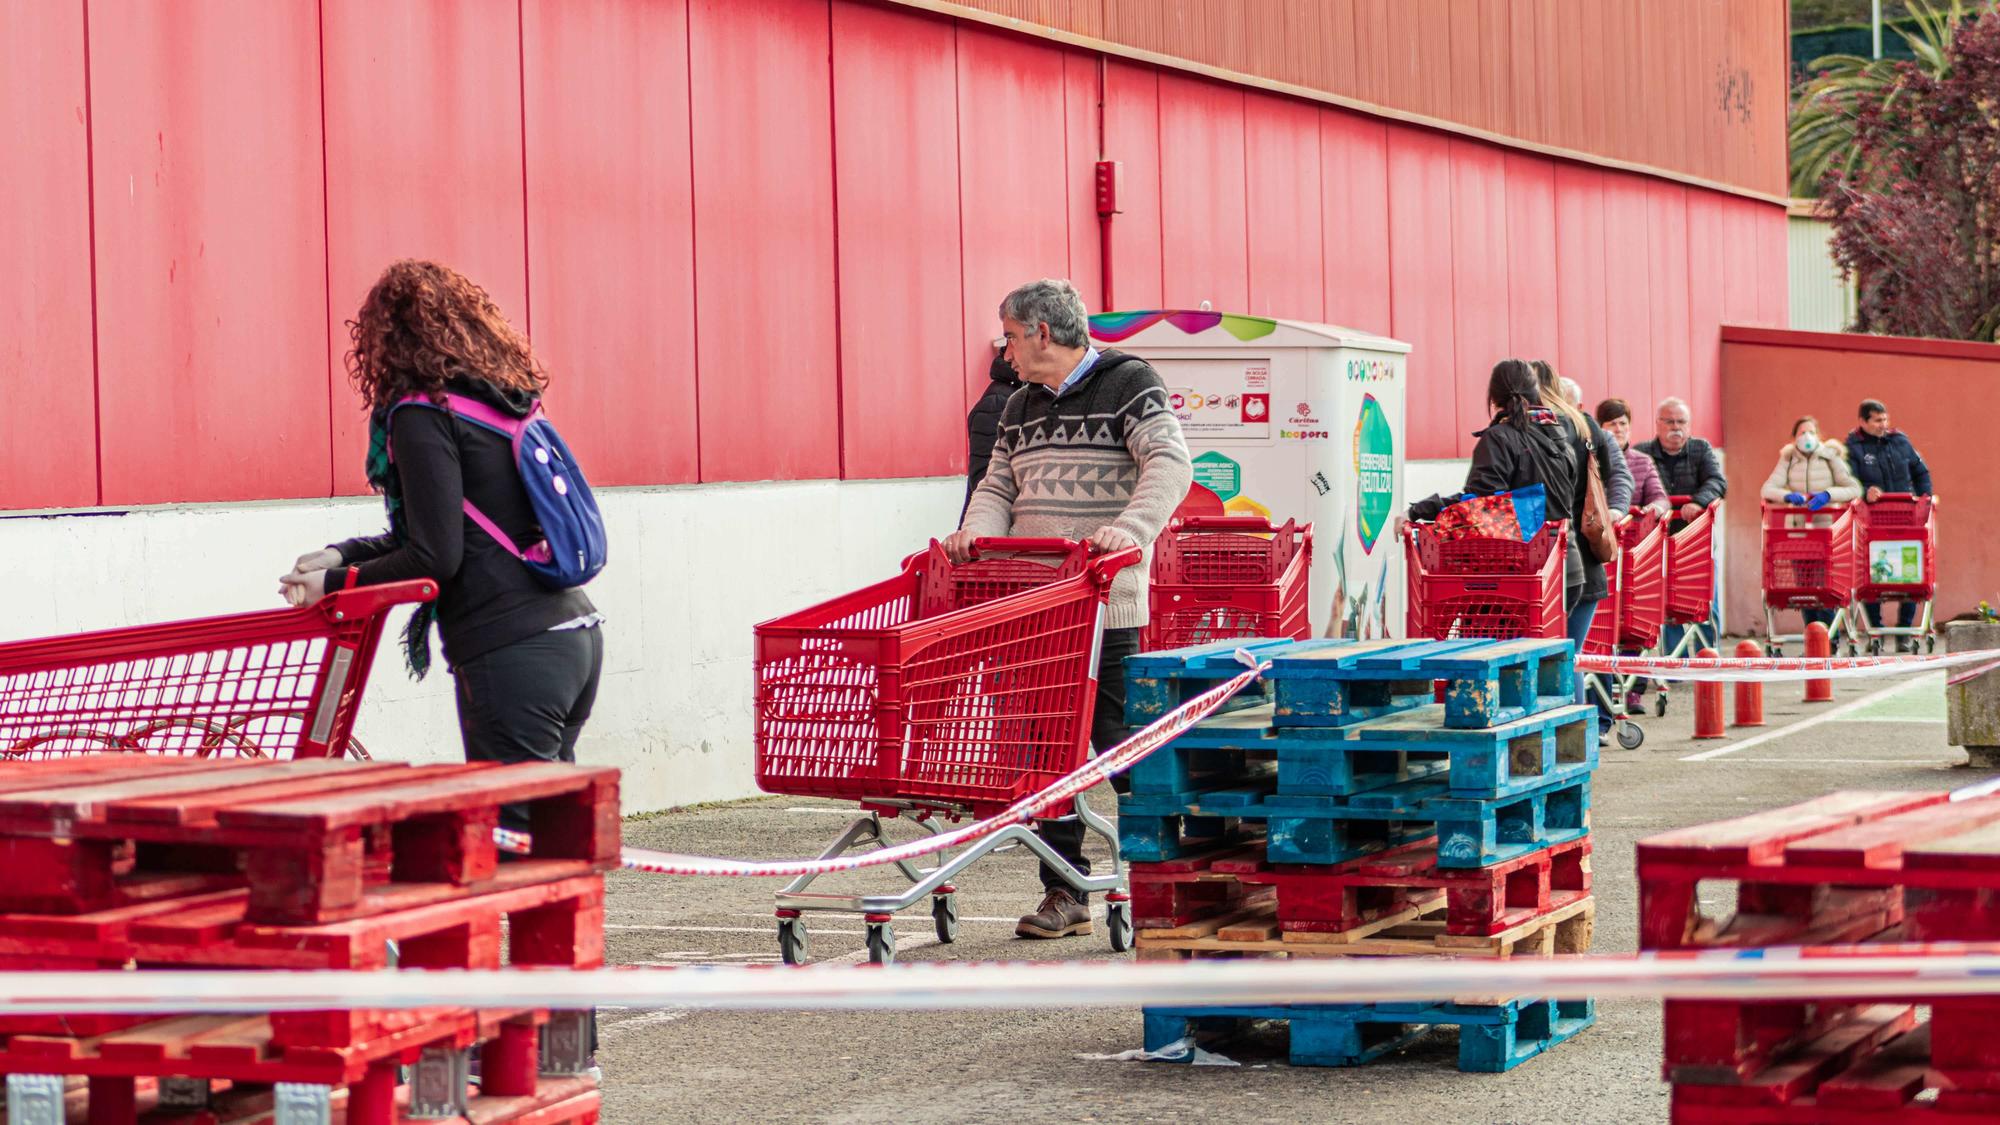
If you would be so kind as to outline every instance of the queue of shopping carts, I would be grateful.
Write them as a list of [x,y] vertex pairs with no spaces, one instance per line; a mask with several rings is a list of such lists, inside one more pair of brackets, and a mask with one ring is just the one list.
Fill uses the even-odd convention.
[[[1766,503],[1762,509],[1762,570],[1767,652],[1780,656],[1786,644],[1803,641],[1803,633],[1780,633],[1777,614],[1788,610],[1826,618],[1830,641],[1854,656],[1864,645],[1871,655],[1880,655],[1887,639],[1920,643],[1927,652],[1934,648],[1933,605],[1937,584],[1937,498],[1905,494],[1882,494],[1875,502],[1828,505],[1816,510]],[[1866,610],[1884,604],[1914,604],[1910,625],[1881,625]]]

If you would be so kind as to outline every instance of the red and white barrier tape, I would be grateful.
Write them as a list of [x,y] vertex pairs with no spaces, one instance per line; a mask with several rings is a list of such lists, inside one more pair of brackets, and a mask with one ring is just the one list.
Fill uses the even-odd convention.
[[1213,712],[1259,677],[1268,664],[1254,665],[1246,653],[1238,657],[1250,666],[1242,673],[1188,701],[1107,752],[1096,757],[1037,792],[1019,800],[992,817],[933,836],[860,854],[818,859],[751,861],[679,854],[627,847],[622,851],[625,868],[670,875],[791,877],[810,874],[819,875],[895,863],[962,846],[1012,825],[1030,822],[1041,812],[1088,789],[1133,764]]
[[184,1015],[255,1012],[452,1007],[577,1009],[604,1006],[733,1010],[898,1010],[1075,1008],[1081,1006],[1296,1004],[1434,1000],[1454,996],[1758,999],[1893,998],[2000,995],[2000,945],[1947,943],[1489,959],[1371,958],[1173,962],[960,963],[937,962],[880,966],[697,966],[584,970],[270,971],[0,972],[0,1014],[142,1013]]
[[1642,656],[1580,654],[1575,663],[1578,673],[1642,676],[1659,680],[1699,682],[1763,682],[1815,679],[1840,679],[1916,673],[1975,666],[1951,679],[1952,684],[1965,681],[2000,665],[2000,650],[1983,650],[1949,654],[1858,657],[1667,658]]

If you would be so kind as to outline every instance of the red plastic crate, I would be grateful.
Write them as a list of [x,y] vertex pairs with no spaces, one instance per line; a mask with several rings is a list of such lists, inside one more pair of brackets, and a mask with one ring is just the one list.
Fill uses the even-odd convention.
[[[1710,503],[1705,512],[1668,535],[1666,545],[1666,609],[1668,620],[1677,625],[1700,624],[1710,619],[1715,592],[1715,566],[1713,554],[1714,529],[1719,521],[1722,501]],[[1689,496],[1671,496],[1669,501],[1676,508],[1691,501]]]
[[1528,541],[1479,537],[1444,539],[1429,525],[1412,525],[1404,531],[1410,596],[1407,627],[1410,637],[1511,639],[1520,637],[1557,638],[1564,636],[1564,570],[1569,530],[1563,520],[1546,524]]
[[0,644],[0,761],[119,751],[210,757],[303,758],[339,756],[350,751],[350,734],[385,619],[392,607],[435,597],[436,583],[420,580],[336,592],[310,607],[232,615]]
[[1312,524],[1300,526],[1293,519],[1276,528],[1262,517],[1198,517],[1176,520],[1156,544],[1149,593],[1150,621],[1141,644],[1148,651],[1177,648],[1220,640],[1249,637],[1284,637],[1306,640],[1310,635],[1308,595],[1312,547]]
[[[1081,545],[1063,541],[981,540],[981,550],[1059,552],[1061,568],[1018,560],[984,559],[955,568],[937,544],[907,560],[899,576],[756,627],[756,781],[766,792],[868,801],[930,799],[986,810],[1001,808],[1075,768],[1085,757],[1095,700],[1095,657],[1104,600],[1117,571],[1139,560],[1137,549],[1089,559]],[[1027,588],[992,600],[995,583],[1017,583]]]
[[[1937,534],[1935,497],[1904,494],[1883,494],[1874,504],[1854,504],[1855,521],[1856,577],[1855,597],[1864,602],[1878,601],[1886,597],[1926,601],[1934,596],[1937,584]],[[1869,566],[1871,542],[1912,541],[1923,543],[1922,580],[1915,584],[1872,582]]]
[[1846,506],[1829,506],[1812,515],[1831,516],[1829,523],[1816,526],[1811,520],[1799,521],[1799,508],[1765,505],[1761,510],[1763,545],[1763,591],[1766,605],[1776,608],[1844,608],[1853,596],[1857,574],[1854,511]]

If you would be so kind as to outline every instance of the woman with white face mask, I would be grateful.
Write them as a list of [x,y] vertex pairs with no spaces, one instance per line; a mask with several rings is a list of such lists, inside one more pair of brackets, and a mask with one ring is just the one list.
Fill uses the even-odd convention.
[[[1788,519],[1788,524],[1798,526],[1831,524],[1832,516],[1819,510],[1830,504],[1846,504],[1859,498],[1861,491],[1848,466],[1844,449],[1838,442],[1821,440],[1814,417],[1804,415],[1793,424],[1793,441],[1781,449],[1776,466],[1760,492],[1764,502],[1789,505],[1802,510]],[[1835,612],[1831,609],[1803,609],[1804,620],[1830,626]]]

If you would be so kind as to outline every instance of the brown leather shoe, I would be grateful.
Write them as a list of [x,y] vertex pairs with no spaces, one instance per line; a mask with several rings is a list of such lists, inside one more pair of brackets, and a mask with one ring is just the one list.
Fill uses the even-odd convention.
[[1056,888],[1049,891],[1036,911],[1022,917],[1017,924],[1016,933],[1018,937],[1049,939],[1075,935],[1089,935],[1094,931],[1088,907],[1065,888]]

